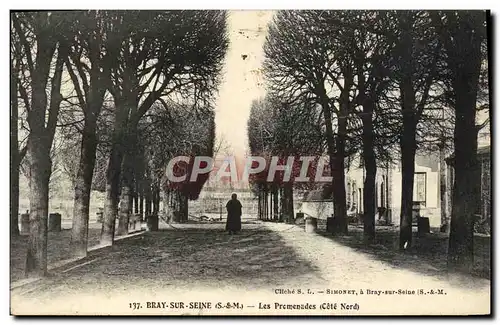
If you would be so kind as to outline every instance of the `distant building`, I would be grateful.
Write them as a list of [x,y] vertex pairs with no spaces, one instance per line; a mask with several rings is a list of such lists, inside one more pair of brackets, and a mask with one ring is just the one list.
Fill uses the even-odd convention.
[[[452,195],[454,174],[449,152],[441,151],[424,154],[420,153],[415,156],[415,169],[413,195],[414,218],[418,215],[429,218],[431,228],[438,228],[451,219],[451,213]],[[396,225],[400,223],[402,183],[401,166],[397,164],[393,164],[385,168],[377,168],[375,197],[377,216],[377,221],[382,220],[386,223]],[[483,220],[491,218],[491,163],[489,111],[479,111],[476,117],[476,125],[483,125],[478,134],[478,157],[480,165],[480,193],[477,205],[477,211]],[[346,171],[346,198],[348,215],[356,214],[360,216],[363,214],[363,191],[365,175],[365,171],[358,158],[350,162],[349,167]],[[323,190],[312,191],[304,196],[300,209],[305,213],[316,216],[322,219],[333,215],[333,198]]]
[[[454,174],[450,155],[445,161],[437,151],[435,154],[417,155],[415,159],[415,173],[413,195],[413,214],[415,224],[417,215],[429,218],[430,226],[434,228],[440,228],[445,222],[451,218],[451,206]],[[399,226],[401,209],[402,177],[400,166],[394,164],[386,168],[377,168],[375,197],[376,221]],[[491,218],[491,158],[490,145],[478,148],[478,157],[480,168],[480,194],[477,204],[477,211],[483,220]],[[356,161],[346,172],[346,196],[348,216],[353,215],[363,216],[363,190],[365,174],[364,168]],[[323,189],[318,189],[308,192],[303,198],[299,210],[309,215],[324,219],[333,215],[333,199],[330,192]],[[445,175],[440,175],[443,170]]]
[[[415,209],[414,214],[430,218],[431,227],[439,227],[441,223],[441,204],[439,194],[439,156],[416,155],[413,201]],[[401,184],[402,178],[400,166],[394,164],[384,168],[377,168],[375,191],[375,199],[376,223],[398,225],[400,220],[401,204]],[[350,164],[351,168],[346,171],[346,197],[347,215],[352,220],[351,216],[356,216],[359,221],[364,212],[363,204],[363,194],[365,171],[358,158]],[[301,210],[306,214],[316,216],[322,220],[333,215],[333,199],[331,195],[323,190],[314,190],[305,196],[302,203]]]

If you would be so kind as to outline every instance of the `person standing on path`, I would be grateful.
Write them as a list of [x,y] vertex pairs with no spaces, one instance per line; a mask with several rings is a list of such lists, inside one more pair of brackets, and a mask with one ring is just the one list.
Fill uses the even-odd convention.
[[231,234],[236,233],[241,230],[241,224],[242,206],[239,200],[237,200],[237,194],[232,194],[231,199],[227,202],[226,207],[228,215],[226,225],[226,230]]

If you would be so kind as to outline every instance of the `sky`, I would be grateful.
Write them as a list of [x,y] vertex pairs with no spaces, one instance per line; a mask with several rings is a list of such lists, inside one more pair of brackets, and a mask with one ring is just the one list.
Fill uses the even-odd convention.
[[216,104],[216,132],[219,139],[223,139],[231,153],[239,157],[244,156],[247,150],[247,124],[252,100],[257,99],[265,94],[265,86],[261,71],[261,67],[263,59],[263,52],[262,48],[265,41],[267,26],[273,15],[274,11],[229,11],[228,27],[230,42],[229,48],[225,59],[223,81],[219,89],[219,94]]

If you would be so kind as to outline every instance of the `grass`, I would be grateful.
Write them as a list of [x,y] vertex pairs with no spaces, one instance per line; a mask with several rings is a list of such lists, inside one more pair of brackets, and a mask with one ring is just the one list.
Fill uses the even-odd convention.
[[[48,232],[47,257],[48,265],[66,259],[71,258],[70,243],[71,232],[69,229],[65,229],[60,232]],[[22,235],[12,239],[10,245],[10,281],[12,282],[24,278],[24,271],[28,241],[28,235]],[[100,224],[94,224],[89,228],[88,243],[88,247],[91,247],[99,243],[100,235],[101,231]]]

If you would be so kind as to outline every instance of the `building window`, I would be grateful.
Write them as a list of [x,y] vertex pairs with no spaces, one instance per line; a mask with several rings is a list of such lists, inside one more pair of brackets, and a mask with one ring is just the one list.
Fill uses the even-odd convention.
[[414,182],[413,197],[413,201],[423,203],[424,207],[426,204],[426,173],[424,172],[417,172],[415,173]]
[[379,207],[385,207],[385,192],[384,181],[382,181],[380,185],[380,189],[381,197]]
[[358,195],[359,203],[359,210],[357,210],[361,213],[364,213],[363,200],[363,189],[361,188],[359,188],[359,197]]

